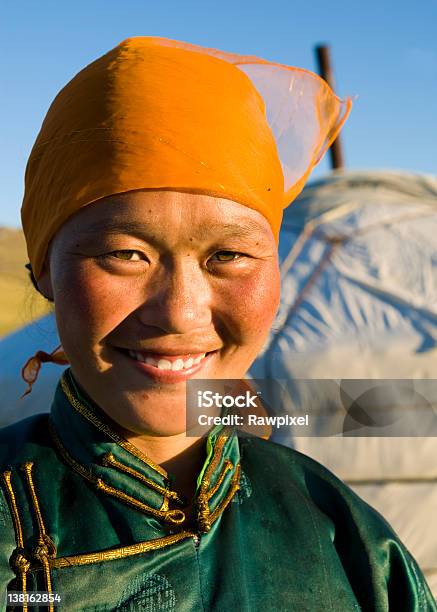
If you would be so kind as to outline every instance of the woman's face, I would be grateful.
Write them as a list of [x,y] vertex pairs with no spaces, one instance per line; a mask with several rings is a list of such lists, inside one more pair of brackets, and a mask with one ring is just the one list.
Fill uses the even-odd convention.
[[52,242],[49,264],[39,283],[44,292],[54,299],[59,335],[76,379],[89,396],[115,421],[125,429],[134,433],[165,436],[185,431],[185,381],[189,378],[211,379],[242,378],[260,351],[278,308],[280,283],[276,244],[269,224],[259,212],[229,200],[172,191],[138,191],[110,197],[84,208],[64,224]]

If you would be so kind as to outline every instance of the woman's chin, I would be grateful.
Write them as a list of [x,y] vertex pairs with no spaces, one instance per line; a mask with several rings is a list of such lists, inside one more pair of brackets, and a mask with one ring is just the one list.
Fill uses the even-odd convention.
[[126,435],[130,433],[134,436],[144,436],[163,437],[180,435],[186,433],[186,418],[185,403],[179,407],[171,406],[171,410],[163,410],[161,401],[159,406],[147,405],[146,412],[144,406],[126,406],[123,413],[116,414],[112,413],[110,416],[115,421],[125,430]]
[[143,427],[137,424],[132,424],[129,429],[124,428],[124,437],[128,439],[132,439],[133,443],[135,437],[156,438],[175,437],[185,435],[186,431],[185,426],[181,427],[169,426],[164,425],[162,426],[151,424]]

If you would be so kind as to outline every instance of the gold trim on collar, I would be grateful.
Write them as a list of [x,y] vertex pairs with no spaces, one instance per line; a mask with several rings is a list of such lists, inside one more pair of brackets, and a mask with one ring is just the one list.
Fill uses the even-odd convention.
[[15,494],[12,485],[11,476],[12,478],[12,473],[10,470],[6,470],[2,475],[5,486],[6,491],[11,513],[12,515],[15,533],[16,543],[18,548],[23,548],[24,546],[23,532],[17,504]]
[[106,452],[101,459],[102,465],[106,467],[112,467],[131,476],[161,494],[165,497],[178,503],[184,505],[183,501],[176,492],[165,488],[145,476],[139,472],[117,460],[111,452]]
[[98,490],[116,498],[139,511],[156,517],[175,525],[181,525],[185,520],[185,514],[182,510],[176,509],[156,509],[140,501],[129,495],[110,486],[83,466],[70,455],[63,445],[50,418],[48,424],[49,431],[56,449],[67,464],[84,478],[93,484]]
[[217,519],[223,512],[226,508],[232,499],[235,494],[240,488],[241,464],[239,463],[236,467],[234,475],[232,479],[230,488],[225,498],[210,515],[210,522],[214,523]]
[[224,447],[226,443],[229,439],[231,434],[231,429],[228,427],[224,427],[218,435],[218,438],[214,446],[213,452],[213,456],[208,466],[202,479],[201,485],[201,489],[206,490],[210,485],[211,478],[219,463],[223,453]]
[[102,419],[89,409],[76,398],[67,380],[66,373],[63,373],[61,380],[61,387],[71,406],[98,429],[104,433],[128,452],[156,471],[165,478],[168,478],[168,474],[162,467],[155,463],[137,448],[127,440],[113,430],[108,423],[105,423]]
[[[16,549],[13,551],[10,562],[20,584],[19,590],[25,595],[27,586],[27,574],[30,570],[31,564],[25,553],[24,546],[23,532],[16,499],[11,480],[12,472],[7,469],[2,475],[7,495],[9,505],[12,516],[14,527],[16,543]],[[27,612],[28,608],[26,600],[24,599],[22,608],[23,612]]]
[[[56,556],[56,547],[46,531],[34,485],[32,472],[33,462],[28,461],[21,465],[21,467],[25,474],[27,484],[33,508],[37,521],[39,535],[37,544],[32,553],[33,558],[40,563],[43,569],[46,590],[50,595],[52,592],[52,584],[50,570],[49,560]],[[54,612],[54,603],[50,602],[48,607],[50,612]]]
[[230,460],[225,460],[223,467],[214,485],[210,487],[211,478],[219,463],[222,456],[225,444],[230,437],[226,434],[222,433],[216,443],[214,449],[214,454],[201,482],[201,484],[197,499],[198,518],[199,532],[206,533],[211,530],[212,525],[223,512],[236,492],[240,487],[239,483],[240,477],[240,464],[237,465],[232,479],[230,488],[224,500],[223,500],[212,513],[209,504],[209,500],[217,491],[224,480],[226,473],[234,467]]
[[223,482],[226,475],[228,471],[232,470],[234,466],[230,460],[226,459],[222,470],[215,483],[213,487],[209,488],[206,494],[207,500],[211,499],[218,490]]
[[101,478],[97,478],[96,487],[99,490],[109,495],[142,512],[156,517],[175,525],[181,525],[185,520],[185,514],[182,510],[176,509],[158,510],[113,487],[104,482]]
[[183,539],[194,536],[195,532],[184,531],[179,533],[119,548],[106,550],[99,552],[57,558],[50,561],[51,568],[54,569],[72,567],[70,566],[84,565],[101,562],[115,560],[150,551],[159,549],[175,543]]

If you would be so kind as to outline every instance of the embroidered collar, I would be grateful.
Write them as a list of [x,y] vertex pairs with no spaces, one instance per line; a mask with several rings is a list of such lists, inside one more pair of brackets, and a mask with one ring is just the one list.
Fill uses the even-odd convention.
[[[63,375],[57,389],[50,416],[49,427],[55,447],[66,463],[86,480],[94,485],[102,494],[106,494],[171,527],[186,528],[187,520],[183,509],[186,502],[170,488],[170,475],[132,444],[116,432],[106,415],[96,406],[81,395],[69,369]],[[213,523],[222,513],[239,487],[239,448],[237,436],[224,428],[218,427],[211,431],[206,441],[206,447],[209,451],[199,476],[196,500],[198,529],[200,533],[209,531]]]

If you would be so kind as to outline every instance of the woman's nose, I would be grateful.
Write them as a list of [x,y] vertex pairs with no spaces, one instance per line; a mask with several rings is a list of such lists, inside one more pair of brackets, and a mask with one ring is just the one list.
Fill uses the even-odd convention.
[[188,261],[176,263],[161,270],[153,285],[146,288],[146,298],[139,312],[140,319],[143,324],[155,326],[160,328],[167,333],[178,334],[184,334],[209,326],[212,320],[211,305],[212,293],[210,283],[196,261]]

